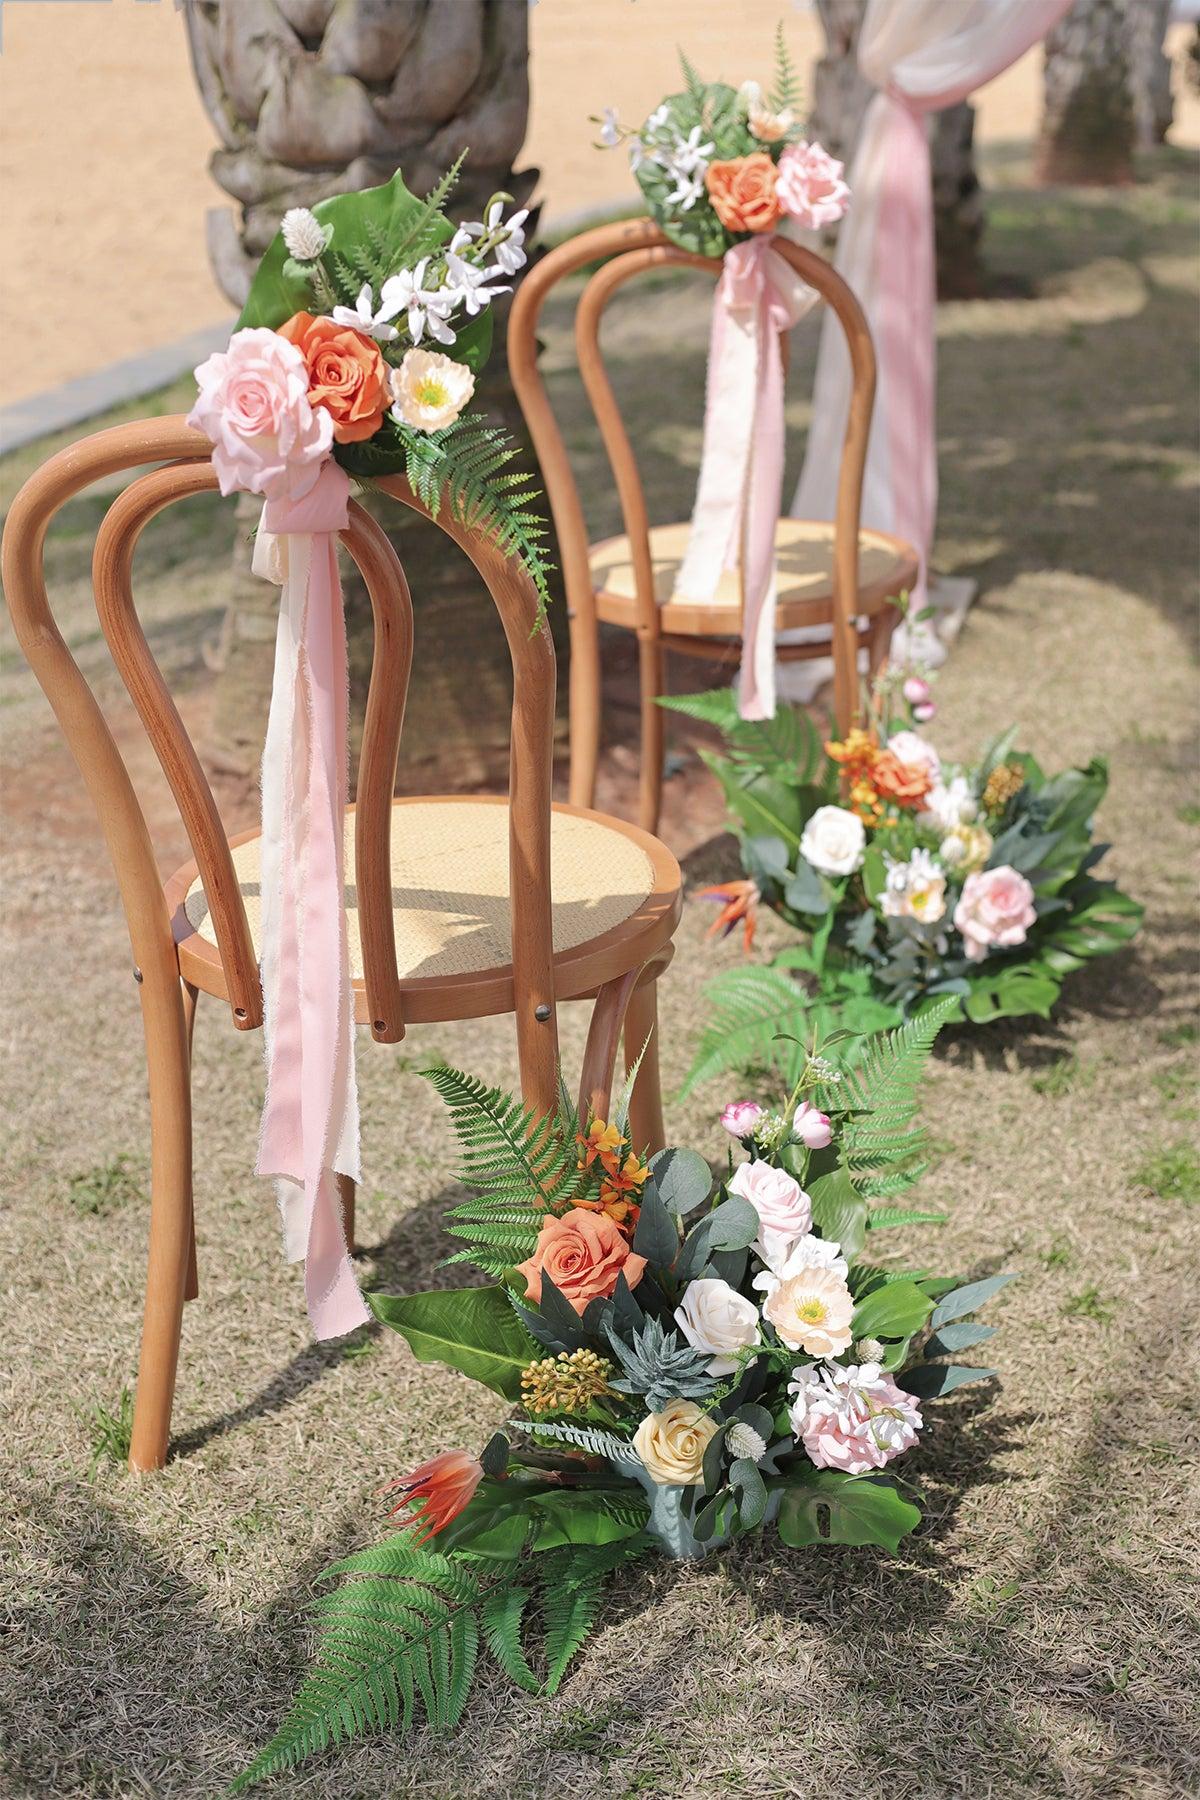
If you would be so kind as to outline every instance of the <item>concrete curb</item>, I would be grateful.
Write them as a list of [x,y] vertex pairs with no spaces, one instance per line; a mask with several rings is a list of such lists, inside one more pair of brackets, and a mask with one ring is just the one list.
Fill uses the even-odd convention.
[[0,454],[7,454],[37,440],[80,423],[166,385],[227,343],[234,322],[232,318],[196,331],[175,342],[119,362],[93,373],[0,409]]

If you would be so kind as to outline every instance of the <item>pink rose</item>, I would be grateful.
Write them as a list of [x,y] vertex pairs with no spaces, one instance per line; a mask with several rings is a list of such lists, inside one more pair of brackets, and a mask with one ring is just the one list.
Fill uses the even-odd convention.
[[809,1232],[812,1219],[811,1200],[796,1181],[785,1171],[758,1160],[739,1166],[729,1183],[729,1192],[748,1201],[758,1214],[760,1222],[759,1240],[766,1261],[790,1248],[795,1241]]
[[829,1117],[808,1102],[802,1102],[797,1108],[793,1121],[793,1136],[811,1150],[827,1147],[832,1139],[831,1123]]
[[1008,865],[971,873],[967,878],[953,916],[953,923],[962,936],[966,955],[971,961],[981,961],[991,949],[1011,947],[1023,943],[1037,916],[1032,886],[1026,878]]
[[914,705],[912,714],[918,723],[927,723],[935,716],[936,708],[932,702],[925,702]]
[[751,1136],[756,1126],[763,1115],[763,1108],[755,1101],[748,1100],[728,1103],[721,1113],[719,1123],[736,1139],[744,1139]]
[[784,151],[778,163],[775,195],[782,210],[804,227],[817,229],[837,222],[846,213],[851,193],[843,177],[843,164],[830,156],[820,145],[801,140]]
[[334,421],[326,408],[310,406],[308,366],[299,348],[275,332],[264,328],[248,328],[233,334],[227,352],[212,355],[194,371],[200,392],[186,423],[204,433],[214,445],[212,459],[222,494],[245,490],[273,500],[297,501],[311,490],[332,447]]

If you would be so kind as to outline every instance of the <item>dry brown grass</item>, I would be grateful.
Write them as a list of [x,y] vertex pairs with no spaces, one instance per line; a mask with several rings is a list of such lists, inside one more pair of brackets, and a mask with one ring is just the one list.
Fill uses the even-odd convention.
[[[836,1549],[803,1556],[754,1543],[702,1566],[647,1565],[626,1578],[556,1702],[538,1705],[486,1673],[453,1742],[370,1743],[276,1784],[292,1795],[575,1796],[1135,1796],[1156,1800],[1194,1790],[1198,1776],[1195,1457],[1196,1207],[1154,1175],[1158,1153],[1195,1136],[1195,847],[1195,215],[1190,167],[1172,159],[1124,195],[1042,196],[1007,188],[992,206],[992,262],[1036,298],[992,300],[943,314],[941,563],[979,576],[984,595],[941,685],[940,743],[962,752],[1008,715],[1050,764],[1108,751],[1114,779],[1102,822],[1115,875],[1147,904],[1146,931],[1131,951],[1074,979],[1055,1023],[958,1034],[934,1062],[926,1111],[939,1156],[923,1196],[953,1213],[930,1258],[972,1274],[1015,1267],[1024,1275],[994,1306],[1001,1384],[945,1406],[913,1466],[928,1489],[928,1524],[897,1560]],[[319,1566],[380,1530],[376,1485],[436,1447],[481,1441],[499,1411],[491,1397],[379,1336],[348,1349],[309,1342],[296,1273],[280,1266],[270,1200],[249,1175],[261,1094],[260,1049],[209,1004],[197,1037],[197,1200],[202,1296],[185,1317],[175,1456],[162,1477],[136,1482],[107,1460],[87,1479],[95,1406],[114,1412],[134,1373],[143,1274],[145,1106],[137,1012],[121,915],[77,779],[28,676],[10,655],[5,676],[4,1193],[0,1254],[5,1280],[3,1793],[215,1795],[278,1720],[309,1652],[303,1606]],[[392,1291],[435,1282],[451,1141],[435,1097],[410,1068],[435,1049],[497,1080],[511,1075],[508,1025],[425,1029],[399,1054],[361,1054],[369,1186],[361,1205],[364,1277]],[[692,479],[699,434],[673,421],[671,394],[698,408],[703,291],[667,287],[615,341],[654,461],[655,502],[678,509]],[[152,639],[197,719],[208,688],[198,642],[215,617],[230,521],[201,501],[192,522],[150,533],[142,588]],[[737,952],[703,945],[704,919],[689,909],[663,1000],[666,1079],[676,1086],[690,1058],[700,982]],[[51,550],[73,642],[113,696],[85,596],[83,552],[99,503],[80,499]],[[674,841],[692,842],[712,803],[691,778],[671,785]],[[679,1137],[715,1147],[712,1091],[669,1113]],[[563,316],[551,321],[549,367],[567,364]],[[613,506],[596,471],[596,526],[610,525]],[[564,1056],[578,1059],[581,1019],[566,1018]],[[155,819],[169,811],[139,752]],[[178,828],[164,827],[164,861],[177,860]],[[0,474],[9,496],[30,458]]]

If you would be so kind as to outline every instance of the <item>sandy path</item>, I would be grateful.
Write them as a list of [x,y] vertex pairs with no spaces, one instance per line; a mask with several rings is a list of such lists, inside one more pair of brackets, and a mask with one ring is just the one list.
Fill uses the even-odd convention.
[[[0,56],[0,191],[6,248],[0,275],[0,320],[9,350],[0,371],[0,405],[15,401],[216,322],[229,311],[208,270],[203,241],[204,212],[225,199],[206,172],[214,137],[193,86],[180,15],[163,0],[26,0],[3,8],[3,52]],[[798,68],[808,71],[821,37],[813,16],[775,0],[700,7],[687,0],[608,0],[543,0],[532,11],[532,110],[526,158],[541,167],[548,217],[623,196],[630,191],[622,159],[594,151],[588,115],[614,103],[628,120],[640,118],[678,81],[675,46],[682,42],[703,74],[766,75],[775,21],[783,15]],[[984,140],[1029,136],[1037,115],[1039,56],[1034,52],[981,95],[979,131]],[[65,333],[63,315],[85,305],[89,328]],[[1194,107],[1179,129],[1200,143]]]

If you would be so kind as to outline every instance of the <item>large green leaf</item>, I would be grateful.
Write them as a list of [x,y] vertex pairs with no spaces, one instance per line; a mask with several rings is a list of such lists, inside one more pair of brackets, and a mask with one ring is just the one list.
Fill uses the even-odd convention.
[[811,1181],[807,1190],[812,1202],[813,1222],[824,1238],[837,1240],[848,1259],[856,1256],[862,1249],[866,1233],[867,1203],[855,1187],[847,1170],[840,1167]]
[[538,1348],[517,1319],[505,1290],[497,1285],[488,1287],[427,1292],[408,1296],[367,1295],[369,1304],[381,1322],[405,1336],[419,1361],[440,1361],[497,1391],[511,1401],[520,1398],[520,1374],[537,1355]]
[[824,1543],[851,1545],[878,1545],[895,1553],[902,1538],[914,1529],[921,1519],[920,1509],[902,1497],[892,1483],[871,1477],[852,1477],[837,1471],[814,1471],[809,1475],[790,1477],[783,1493],[778,1520],[779,1535],[784,1543],[797,1548]]
[[632,1486],[625,1489],[560,1490],[541,1494],[531,1504],[538,1524],[531,1548],[541,1551],[569,1544],[597,1546],[635,1537],[644,1529],[651,1510],[641,1493]]
[[[351,191],[316,203],[311,209],[322,224],[334,228],[328,252],[345,257],[353,249],[370,249],[372,231],[391,247],[399,247],[425,207],[406,187],[399,170],[388,183],[378,187]],[[312,310],[313,298],[306,267],[290,258],[280,230],[273,238],[257,270],[236,327],[278,327],[299,310]],[[428,238],[443,242],[451,238],[453,227],[437,214],[428,221]]]
[[867,1295],[854,1310],[853,1329],[856,1338],[904,1338],[921,1329],[933,1310],[933,1302],[910,1280],[903,1279],[888,1282]]

